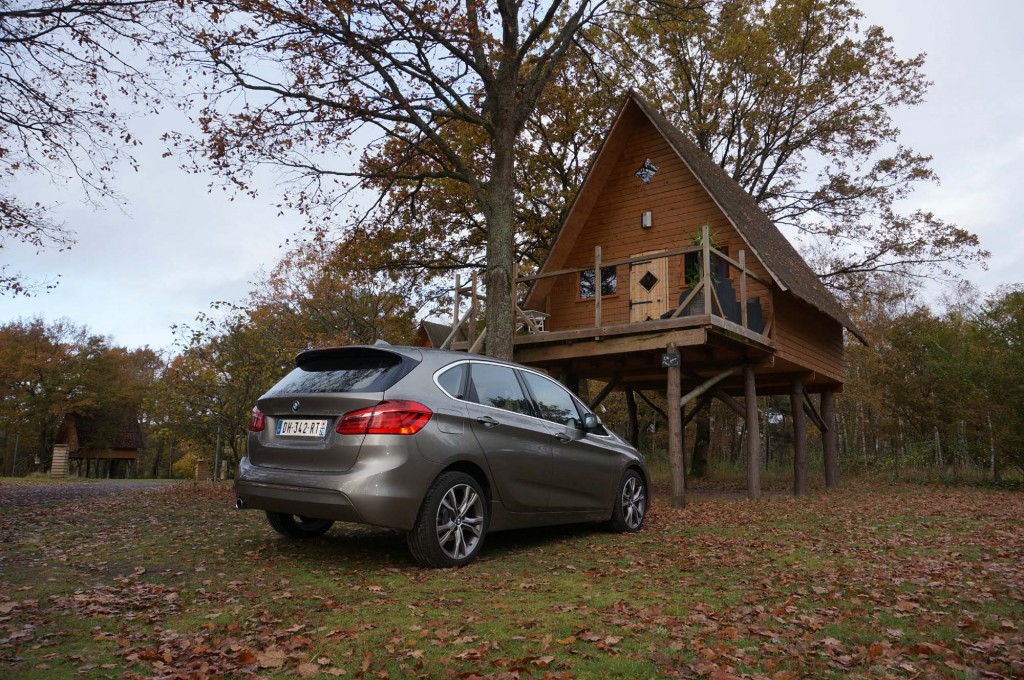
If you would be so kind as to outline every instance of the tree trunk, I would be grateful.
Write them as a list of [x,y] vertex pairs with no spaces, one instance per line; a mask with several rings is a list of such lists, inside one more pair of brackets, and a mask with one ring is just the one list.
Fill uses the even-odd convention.
[[512,298],[514,284],[512,280],[513,264],[515,256],[514,192],[515,146],[517,127],[515,116],[516,73],[511,69],[500,69],[499,74],[500,82],[495,85],[492,146],[493,156],[490,175],[486,183],[484,212],[487,224],[486,274],[487,296],[486,321],[486,354],[499,359],[512,360],[515,323]]
[[639,448],[639,429],[637,404],[635,395],[633,389],[627,389],[625,392],[625,398],[627,409],[628,418],[627,427],[627,439],[634,448]]
[[691,473],[693,477],[702,478],[706,475],[711,436],[711,400],[705,400],[698,406],[699,410],[695,418],[695,438],[692,451]]

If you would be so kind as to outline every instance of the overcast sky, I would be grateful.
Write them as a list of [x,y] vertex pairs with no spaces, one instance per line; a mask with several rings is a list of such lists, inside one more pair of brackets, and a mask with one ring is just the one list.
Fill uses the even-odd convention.
[[[128,347],[172,348],[172,324],[189,323],[214,300],[240,301],[282,252],[280,246],[302,227],[296,215],[278,216],[272,177],[260,198],[232,197],[220,189],[208,190],[209,178],[182,173],[174,158],[160,158],[166,149],[158,134],[173,126],[173,119],[149,121],[137,130],[145,145],[135,154],[142,165],[138,173],[126,169],[117,176],[117,188],[129,201],[124,213],[116,208],[97,210],[79,202],[72,187],[57,189],[29,188],[34,196],[44,194],[62,202],[55,214],[76,232],[77,244],[70,251],[37,253],[13,247],[6,249],[4,261],[34,279],[62,276],[55,291],[30,298],[0,297],[0,322],[41,315],[49,321],[65,317]],[[978,234],[992,255],[988,270],[972,269],[967,276],[987,293],[999,285],[1024,281],[1018,267],[1024,260],[1024,242],[1018,224],[1024,209],[1024,49],[1019,29],[1024,23],[1024,3],[1017,0],[978,0],[972,3],[950,0],[861,0],[867,23],[881,24],[894,39],[897,52],[905,58],[926,51],[925,72],[934,83],[924,105],[895,114],[906,145],[931,155],[942,185],[920,187],[906,207],[927,209]]]

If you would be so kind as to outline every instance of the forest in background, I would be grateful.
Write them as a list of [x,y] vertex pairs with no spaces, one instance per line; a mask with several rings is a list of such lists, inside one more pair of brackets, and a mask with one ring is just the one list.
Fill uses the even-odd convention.
[[[14,55],[7,69],[20,78],[18,54],[40,54],[66,79],[85,63],[98,92],[107,81],[137,92],[157,86],[146,72],[125,70],[102,49],[112,34],[159,55],[208,93],[197,112],[204,129],[197,137],[170,135],[179,150],[239,192],[256,191],[248,182],[261,164],[288,170],[281,204],[309,217],[310,231],[242,301],[220,302],[177,329],[177,344],[167,354],[113,346],[108,339],[68,320],[21,319],[0,327],[0,470],[11,475],[46,468],[58,426],[66,415],[136,411],[146,438],[139,473],[147,476],[188,475],[196,458],[210,459],[219,439],[227,462],[239,460],[250,408],[304,347],[412,339],[417,319],[449,310],[452,277],[475,269],[493,286],[502,283],[500,258],[510,258],[526,273],[541,263],[626,88],[638,89],[719,163],[793,239],[826,284],[841,298],[870,345],[849,344],[847,389],[837,400],[841,464],[853,468],[972,470],[1021,474],[1024,457],[1024,286],[978,292],[963,277],[987,255],[972,232],[926,211],[904,211],[901,206],[918,184],[937,181],[927,155],[904,146],[890,113],[920,103],[928,89],[923,54],[902,59],[881,26],[863,26],[855,3],[845,0],[675,0],[668,2],[555,2],[546,7],[498,1],[503,12],[491,13],[485,1],[420,14],[399,3],[358,0],[340,23],[328,3],[293,12],[287,3],[198,3],[165,15],[156,0],[67,22],[67,11],[0,12]],[[40,139],[60,146],[40,151],[34,125],[0,132],[0,177],[39,168],[81,143],[83,128],[115,154],[126,131],[114,116],[102,126],[67,109],[67,126]],[[732,414],[713,407],[687,431],[687,441],[698,448],[694,471],[735,467],[745,433]],[[791,455],[787,404],[766,397],[761,405],[766,466],[784,468]],[[9,231],[39,245],[68,243],[43,213],[0,198]],[[642,449],[656,458],[664,448],[665,424],[657,409],[642,403]],[[20,114],[25,121],[61,94],[42,74],[18,79],[37,96]],[[377,130],[355,168],[330,165],[358,128]],[[925,302],[924,282],[942,281],[950,292],[941,302]],[[614,428],[622,420],[614,400],[602,414]],[[0,282],[17,295],[26,288],[8,272]],[[102,195],[106,165],[91,168]],[[245,95],[269,89],[273,94],[253,105]],[[377,196],[369,206],[346,198]],[[389,51],[376,49],[388,30]]]
[[[0,385],[3,389],[0,469],[5,476],[46,469],[55,434],[66,413],[117,414],[127,409],[137,411],[146,438],[137,471],[144,477],[190,476],[199,457],[211,462],[220,436],[224,460],[233,466],[243,454],[248,415],[257,398],[292,367],[295,354],[308,346],[373,342],[378,339],[407,344],[415,333],[415,310],[400,287],[351,288],[316,272],[316,285],[284,293],[284,264],[272,279],[276,286],[247,305],[221,308],[220,320],[203,314],[194,325],[179,328],[180,350],[168,359],[148,349],[126,350],[67,322],[21,321],[0,326]],[[1009,287],[987,296],[967,287],[936,309],[925,304],[917,293],[895,287],[875,292],[849,310],[871,345],[847,338],[848,383],[837,399],[840,462],[843,472],[875,471],[897,476],[930,476],[1020,480],[1024,470],[1024,286]],[[688,466],[690,476],[735,476],[743,470],[744,421],[717,404],[710,409],[708,451],[694,462],[693,446],[699,443],[696,421],[686,429]],[[760,406],[765,469],[783,471],[792,467],[792,432],[788,398],[762,397]],[[639,400],[640,446],[655,467],[667,465],[663,396],[647,392],[652,404]],[[613,393],[600,408],[601,418],[620,434],[625,434],[625,407],[620,393]],[[820,461],[820,442],[811,430],[810,453]],[[594,395],[604,386],[597,382],[588,387]]]

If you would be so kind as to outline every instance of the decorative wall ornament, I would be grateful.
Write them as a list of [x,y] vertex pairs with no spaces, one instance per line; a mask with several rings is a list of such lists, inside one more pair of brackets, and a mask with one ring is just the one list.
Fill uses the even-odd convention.
[[659,168],[652,162],[650,158],[647,158],[635,174],[645,184],[649,183]]

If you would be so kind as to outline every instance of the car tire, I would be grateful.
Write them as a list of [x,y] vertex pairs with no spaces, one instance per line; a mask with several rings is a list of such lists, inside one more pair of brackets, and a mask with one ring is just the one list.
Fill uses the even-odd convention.
[[453,471],[442,474],[435,482],[425,497],[413,529],[407,534],[407,541],[414,560],[422,566],[440,568],[464,566],[476,559],[482,547],[489,523],[489,504],[480,485],[471,475]]
[[312,518],[290,514],[267,511],[266,515],[269,523],[277,532],[290,538],[299,539],[306,539],[320,536],[330,529],[335,521],[331,520]]
[[634,469],[629,469],[624,474],[619,484],[608,526],[610,530],[618,533],[635,532],[641,529],[647,512],[648,502],[647,485],[642,475]]

